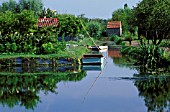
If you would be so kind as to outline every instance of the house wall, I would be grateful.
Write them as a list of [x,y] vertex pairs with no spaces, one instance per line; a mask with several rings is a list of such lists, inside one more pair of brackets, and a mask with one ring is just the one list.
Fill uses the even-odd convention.
[[116,35],[121,36],[122,35],[122,31],[121,28],[108,28],[107,31],[107,35],[109,36]]

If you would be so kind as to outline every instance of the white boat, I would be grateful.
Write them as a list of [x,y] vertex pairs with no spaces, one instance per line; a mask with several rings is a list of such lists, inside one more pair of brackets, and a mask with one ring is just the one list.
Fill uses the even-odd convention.
[[108,50],[108,46],[89,46],[88,48],[92,50],[98,50],[96,51],[104,50]]

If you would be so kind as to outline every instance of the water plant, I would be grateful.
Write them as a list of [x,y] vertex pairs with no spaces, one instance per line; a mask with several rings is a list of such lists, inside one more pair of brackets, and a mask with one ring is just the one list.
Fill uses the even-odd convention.
[[151,44],[147,44],[147,41],[144,41],[139,47],[135,47],[131,46],[127,47],[123,47],[121,51],[122,53],[133,57],[136,61],[134,64],[139,66],[138,69],[141,73],[156,73],[161,71],[165,71],[169,68],[166,66],[170,64],[170,62],[168,60],[167,56],[166,58],[166,53],[159,45]]

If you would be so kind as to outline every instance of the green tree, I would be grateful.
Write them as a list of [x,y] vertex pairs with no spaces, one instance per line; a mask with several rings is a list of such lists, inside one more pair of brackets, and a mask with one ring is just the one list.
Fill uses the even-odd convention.
[[15,17],[16,21],[14,27],[15,25],[15,27],[18,31],[19,32],[22,34],[31,33],[35,32],[37,28],[37,20],[38,22],[37,17],[34,16],[34,12],[33,11],[29,11],[26,10],[22,11],[19,15],[18,13],[16,19]]
[[3,2],[1,8],[2,6],[2,10],[0,10],[1,12],[10,11],[15,12],[17,7],[17,2],[14,0],[9,0],[9,2]]
[[101,34],[101,24],[98,22],[96,22],[92,21],[87,24],[88,29],[87,29],[91,37],[99,37]]
[[0,13],[0,31],[2,32],[2,36],[4,34],[8,34],[12,32],[10,31],[15,31],[14,26],[15,21],[14,23],[16,16],[16,15],[9,11],[8,11],[4,13]]
[[128,6],[126,3],[124,6],[124,9],[120,8],[120,9],[114,11],[112,15],[112,20],[115,21],[121,21],[122,23],[122,28],[123,32],[128,32],[129,31],[131,27],[130,28],[130,24],[128,24],[129,15],[130,17],[132,12],[132,11]]
[[29,11],[25,10],[23,11],[19,14],[15,14],[9,11],[2,13],[0,13],[0,30],[2,33],[2,35],[11,33],[16,32],[20,32],[22,34],[32,33],[35,32],[35,31],[37,27],[37,19],[34,15],[34,12],[33,11]]
[[19,0],[19,2],[17,2],[14,0],[10,0],[7,2],[3,2],[1,6],[0,7],[0,12],[10,11],[14,13],[20,13],[24,10],[31,10],[35,12],[33,13],[37,16],[40,15],[43,9],[43,5],[42,0]]
[[82,26],[80,18],[73,16],[75,15],[65,14],[58,14],[54,17],[57,17],[59,22],[57,31],[59,36],[63,36],[63,35],[67,36],[71,36],[73,37],[77,36],[80,32],[82,28]]
[[41,12],[39,16],[42,18],[47,17],[48,18],[55,17],[57,13],[57,11],[56,10],[52,10],[48,8],[46,9],[44,8]]
[[168,0],[144,0],[138,4],[137,7],[134,8],[134,17],[133,22],[135,26],[138,26],[139,30],[139,36],[144,36],[149,39],[151,39],[153,40],[153,44],[157,44],[156,45],[160,44],[163,38],[169,38],[168,35],[170,35],[170,1]]

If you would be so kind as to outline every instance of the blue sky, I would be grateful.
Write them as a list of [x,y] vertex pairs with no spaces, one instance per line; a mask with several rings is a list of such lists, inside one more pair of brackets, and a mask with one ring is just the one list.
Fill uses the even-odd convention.
[[[45,8],[49,8],[53,10],[57,10],[59,14],[60,13],[67,13],[76,15],[85,14],[85,17],[92,18],[101,18],[106,19],[111,18],[113,11],[119,8],[123,8],[123,7],[126,2],[131,9],[133,7],[131,6],[136,6],[137,3],[139,3],[139,0],[42,0],[44,4]],[[7,0],[0,0],[0,4],[4,1],[9,1]]]

